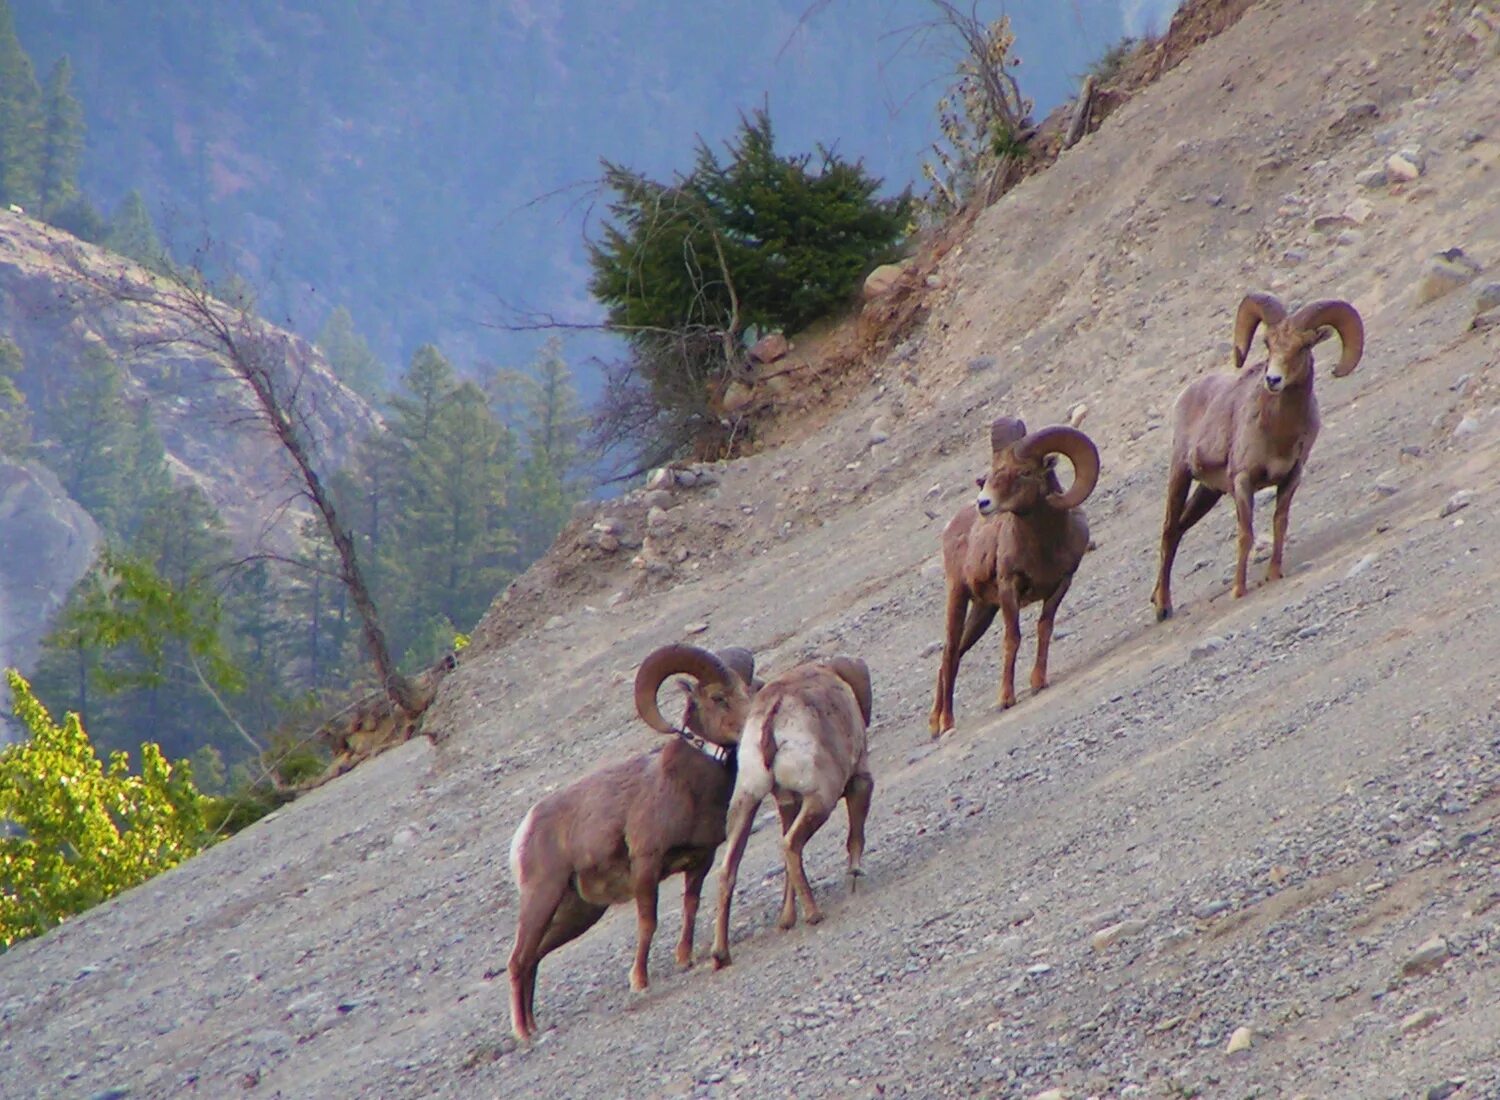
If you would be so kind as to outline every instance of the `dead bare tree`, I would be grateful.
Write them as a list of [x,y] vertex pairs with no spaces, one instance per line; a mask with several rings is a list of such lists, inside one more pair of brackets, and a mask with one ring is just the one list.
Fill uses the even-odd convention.
[[192,269],[169,276],[155,276],[132,269],[117,268],[108,273],[79,264],[75,269],[83,287],[116,303],[130,303],[151,312],[161,324],[146,342],[194,349],[221,367],[227,378],[241,384],[251,397],[250,418],[270,432],[295,468],[299,489],[325,525],[338,557],[337,573],[360,617],[364,641],[383,691],[397,710],[414,719],[427,704],[394,663],[376,606],[359,563],[353,538],[339,516],[331,493],[317,470],[318,433],[311,422],[303,389],[312,362],[309,348],[255,316],[245,304],[232,304],[214,297],[200,271]]

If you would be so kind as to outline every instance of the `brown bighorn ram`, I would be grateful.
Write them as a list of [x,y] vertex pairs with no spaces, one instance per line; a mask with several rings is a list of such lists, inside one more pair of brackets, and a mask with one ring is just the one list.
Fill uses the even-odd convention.
[[[1088,523],[1079,506],[1096,488],[1101,466],[1096,446],[1084,433],[1071,426],[1052,426],[1027,434],[1023,421],[1002,417],[991,424],[992,466],[988,476],[976,480],[981,490],[975,502],[964,506],[946,526],[942,538],[947,593],[945,638],[929,726],[934,737],[953,729],[953,692],[960,659],[987,631],[998,612],[1004,611],[1005,636],[999,706],[1006,709],[1015,703],[1014,672],[1020,637],[1020,608],[1032,602],[1043,601],[1037,628],[1037,654],[1030,682],[1034,692],[1047,686],[1047,660],[1056,612],[1090,543]],[[1054,453],[1068,458],[1074,469],[1073,484],[1064,492],[1054,470]]]
[[823,920],[805,872],[801,851],[826,820],[842,797],[846,802],[849,824],[847,847],[851,885],[861,873],[865,825],[874,786],[868,763],[867,730],[873,708],[869,670],[862,660],[837,656],[827,661],[801,665],[767,683],[754,697],[738,748],[738,774],[728,813],[728,838],[722,870],[712,958],[716,969],[730,964],[728,937],[732,895],[755,813],[767,793],[775,796],[780,817],[786,874],[779,926],[785,930],[795,925],[799,898],[809,925]]
[[[634,990],[647,988],[647,958],[656,926],[658,884],[677,871],[685,874],[682,934],[675,955],[680,966],[691,966],[694,927],[702,886],[725,834],[725,817],[735,779],[735,746],[750,706],[754,682],[754,657],[745,649],[726,650],[717,655],[690,645],[667,645],[650,654],[638,669],[634,692],[638,714],[651,728],[674,738],[658,749],[594,771],[562,790],[542,798],[527,813],[514,835],[510,852],[512,874],[520,895],[515,941],[509,961],[512,1028],[519,1039],[529,1039],[537,1029],[533,1002],[539,960],[593,926],[611,905],[636,901],[639,941],[629,980]],[[692,677],[681,729],[665,721],[655,697],[665,679],[678,673]]]
[[[1221,496],[1230,492],[1236,505],[1238,541],[1233,597],[1245,595],[1248,558],[1254,543],[1253,506],[1256,491],[1274,485],[1277,490],[1268,581],[1280,579],[1290,507],[1320,425],[1314,382],[1313,346],[1335,331],[1341,339],[1342,355],[1332,374],[1338,378],[1350,374],[1361,360],[1365,333],[1359,313],[1345,300],[1318,300],[1289,315],[1281,302],[1269,293],[1250,293],[1239,304],[1234,327],[1234,362],[1236,374],[1210,374],[1190,384],[1177,399],[1159,573],[1152,599],[1159,620],[1171,617],[1170,574],[1181,537],[1205,516]],[[1263,323],[1269,358],[1261,364],[1246,366],[1255,332]],[[1189,485],[1194,479],[1199,483],[1188,496]]]

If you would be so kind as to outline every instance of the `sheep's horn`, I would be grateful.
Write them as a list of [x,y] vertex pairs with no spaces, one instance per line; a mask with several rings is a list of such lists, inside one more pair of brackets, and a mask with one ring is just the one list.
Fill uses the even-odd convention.
[[1268,293],[1246,293],[1238,308],[1234,328],[1234,348],[1235,370],[1240,369],[1250,354],[1251,344],[1257,328],[1262,322],[1269,327],[1280,324],[1286,318],[1286,309],[1279,299]]
[[1337,377],[1344,377],[1353,371],[1361,359],[1364,345],[1364,328],[1360,315],[1350,303],[1342,300],[1318,300],[1301,307],[1291,318],[1291,325],[1302,330],[1315,330],[1325,326],[1333,328],[1339,335],[1342,346],[1341,359],[1332,372]]
[[752,652],[748,649],[743,647],[730,647],[717,651],[717,655],[721,662],[734,673],[747,687],[753,683],[755,671],[755,659]]
[[662,684],[670,675],[683,674],[692,676],[701,683],[728,683],[734,674],[719,657],[702,648],[681,644],[672,644],[658,648],[642,662],[635,680],[634,693],[637,712],[641,719],[654,730],[666,734],[674,734],[678,730],[663,717],[659,709],[656,696]]
[[861,659],[841,656],[832,658],[826,662],[827,666],[849,685],[855,696],[866,726],[870,724],[873,707],[873,698],[870,674],[867,664]]
[[1074,468],[1073,482],[1065,492],[1048,496],[1048,504],[1063,511],[1078,506],[1095,490],[1100,472],[1100,460],[1096,446],[1084,432],[1070,426],[1059,425],[1042,429],[1030,434],[1014,447],[1016,456],[1022,459],[1033,459],[1046,454],[1058,453],[1068,458]]
[[1005,417],[1001,417],[993,421],[990,430],[992,446],[992,451],[997,453],[1010,446],[1027,435],[1024,423],[1020,419]]

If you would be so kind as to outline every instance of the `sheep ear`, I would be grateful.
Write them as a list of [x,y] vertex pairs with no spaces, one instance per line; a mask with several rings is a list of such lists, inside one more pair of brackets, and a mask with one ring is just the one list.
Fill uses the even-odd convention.
[[1310,347],[1324,342],[1336,334],[1336,330],[1329,326],[1322,326],[1316,330],[1308,345]]
[[1046,470],[1053,471],[1057,469],[1059,457],[1056,453],[1046,455],[1044,465]]

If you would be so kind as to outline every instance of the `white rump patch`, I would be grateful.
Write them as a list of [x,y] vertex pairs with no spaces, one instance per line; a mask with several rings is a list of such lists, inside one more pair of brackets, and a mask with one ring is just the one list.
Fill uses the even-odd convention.
[[509,858],[512,877],[518,890],[523,887],[521,859],[526,845],[530,838],[535,810],[534,805],[526,814],[513,836],[510,848]]

